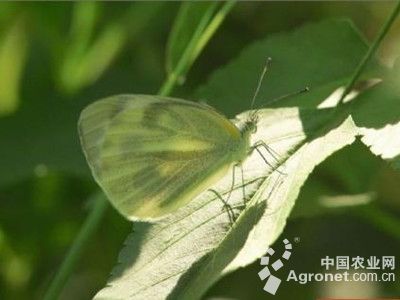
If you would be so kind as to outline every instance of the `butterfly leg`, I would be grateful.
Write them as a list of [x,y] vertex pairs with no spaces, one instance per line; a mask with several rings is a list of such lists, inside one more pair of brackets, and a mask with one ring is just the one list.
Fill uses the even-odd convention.
[[264,142],[265,141],[259,140],[261,141],[257,141],[254,146],[256,147],[260,147],[260,146],[264,148],[274,159],[278,164],[281,160],[279,157],[280,155]]
[[242,187],[243,205],[245,207],[246,205],[246,194],[245,190],[244,173],[243,168],[241,164],[239,166],[241,171],[241,175]]
[[216,195],[222,202],[224,207],[225,208],[228,215],[229,221],[232,226],[235,221],[235,215],[232,208],[227,202],[227,201],[223,199],[223,198],[217,191],[213,189],[209,189],[209,191],[210,191]]
[[258,141],[252,146],[251,151],[251,152],[255,150],[257,151],[262,158],[266,164],[274,170],[283,175],[287,175],[286,173],[282,172],[268,161],[259,149],[261,147],[265,149],[275,161],[277,165],[278,164],[282,161],[279,158],[279,154],[276,152],[269,146],[263,141]]
[[[243,210],[246,206],[246,196],[245,185],[243,168],[241,164],[237,163],[233,165],[232,174],[232,181],[230,189],[226,201],[216,190],[210,189],[208,190],[212,192],[223,202],[224,207],[227,211],[231,224],[233,224],[237,218],[239,214],[235,213],[234,209]],[[236,166],[240,168],[241,172],[242,191],[243,203],[238,205],[232,206],[229,204],[229,200],[234,189],[236,174],[235,170]]]
[[235,178],[236,176],[235,171],[236,167],[240,164],[234,164],[232,168],[232,178],[231,185],[228,196],[226,202],[228,202],[231,196],[232,192],[234,188],[235,182]]
[[[243,168],[241,163],[237,163],[233,165],[233,170],[232,175],[233,175],[232,179],[232,183],[231,188],[228,197],[229,198],[225,201],[227,202],[229,201],[231,194],[234,188],[235,180],[235,168],[238,167],[240,168],[241,174],[242,192],[242,196],[243,204],[236,205],[230,208],[242,210],[246,207],[246,195],[245,188],[244,175]],[[235,219],[237,219],[236,213],[235,215]]]

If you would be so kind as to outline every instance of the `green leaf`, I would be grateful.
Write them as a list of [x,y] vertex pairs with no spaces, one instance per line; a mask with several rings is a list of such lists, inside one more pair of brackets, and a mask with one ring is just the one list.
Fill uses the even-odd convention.
[[26,58],[28,43],[25,26],[22,19],[19,19],[3,33],[0,39],[0,116],[14,112],[17,108],[19,104],[20,83],[22,76]]
[[[122,90],[155,89],[159,83],[157,79],[162,76],[160,68],[148,68],[148,63],[141,63],[131,62],[129,54],[121,58],[121,62],[113,67],[114,72],[112,76],[97,82],[83,94],[78,94],[73,97],[64,96],[54,89],[54,81],[52,77],[53,57],[46,48],[36,46],[31,48],[28,64],[24,76],[27,80],[21,82],[21,98],[20,105],[15,113],[0,118],[0,134],[1,138],[0,155],[0,188],[40,174],[44,170],[67,173],[71,175],[90,178],[90,173],[79,144],[79,138],[77,132],[77,123],[80,111],[93,100]],[[124,15],[124,22],[129,23],[129,33],[132,40],[148,28],[147,20],[163,7],[165,3],[134,3]],[[54,41],[50,37],[61,37],[57,32],[61,30],[58,23],[51,23],[55,21],[68,20],[68,10],[63,14],[54,9],[64,11],[58,4],[47,6],[45,12],[34,5],[38,20],[45,22],[42,26],[49,30],[54,31],[54,35],[42,34],[46,40]],[[131,73],[133,67],[140,72],[133,78],[125,75]],[[95,58],[88,58],[84,65],[93,65]],[[15,63],[14,68],[13,73],[19,66]],[[136,13],[140,14],[138,18],[133,18]],[[47,46],[55,46],[53,41]],[[12,71],[6,81],[11,79]],[[155,26],[150,28],[155,31]],[[0,91],[1,94],[8,91]],[[4,70],[0,68],[0,73]]]
[[[55,99],[59,100],[56,95],[49,93],[44,95],[48,98],[30,103],[24,102],[16,114],[6,118],[0,118],[0,135],[5,146],[0,148],[1,165],[0,172],[0,187],[14,183],[39,174],[45,170],[66,172],[76,175],[89,175],[88,169],[85,163],[79,144],[79,139],[76,129],[76,124],[78,116],[83,104],[76,105],[65,101],[50,101]],[[59,111],[63,113],[56,113]]]
[[361,141],[368,146],[372,153],[388,161],[396,168],[400,169],[400,90],[398,86],[397,80],[385,80],[384,82],[360,94],[353,102],[352,116],[361,136]]
[[[284,172],[288,174],[284,177],[281,185],[267,197],[261,195],[260,200],[266,199],[267,203],[267,208],[263,213],[263,215],[251,231],[247,238],[246,243],[232,262],[224,269],[224,273],[228,272],[249,264],[265,253],[268,248],[280,234],[283,230],[287,219],[293,207],[302,186],[316,165],[320,163],[333,153],[347,145],[351,144],[355,139],[356,132],[354,124],[350,118],[343,120],[336,114],[331,120],[327,111],[316,111],[304,113],[300,110],[302,126],[313,132],[307,134],[307,139],[297,146],[295,151],[290,150],[291,155],[284,166]],[[315,122],[315,120],[327,118],[324,126]],[[268,189],[268,180],[258,190]],[[272,142],[270,147],[275,148]],[[322,115],[317,117],[317,113]]]
[[358,216],[363,219],[367,222],[373,224],[383,232],[387,234],[392,236],[398,240],[400,240],[400,231],[398,230],[400,227],[400,222],[396,214],[392,212],[383,209],[377,205],[369,205],[361,207],[358,211],[353,212]]
[[337,152],[317,167],[302,189],[290,218],[307,217],[312,217],[323,214],[333,213],[332,209],[337,209],[336,213],[348,213],[348,207],[359,205],[361,206],[377,198],[376,191],[372,189],[376,185],[377,176],[380,172],[382,165],[382,161],[371,153],[364,144],[357,140],[355,143]]
[[[329,20],[318,23],[309,24],[289,33],[279,33],[259,41],[244,49],[240,56],[231,63],[213,73],[210,78],[208,83],[196,93],[195,98],[207,100],[211,105],[231,116],[241,111],[248,109],[255,90],[258,78],[268,56],[272,58],[272,63],[260,90],[255,107],[264,107],[283,95],[301,90],[308,86],[311,90],[300,97],[286,99],[275,102],[273,106],[291,106],[314,107],[320,103],[334,91],[345,84],[349,79],[363,54],[367,51],[367,46],[358,32],[349,21],[342,20]],[[367,67],[365,77],[378,76],[383,70],[373,62]]]
[[94,34],[96,22],[100,8],[100,4],[92,2],[77,2],[75,6],[72,22],[70,36],[67,42],[66,49],[59,71],[60,84],[65,91],[69,93],[74,93],[96,81],[108,68],[115,59],[128,39],[129,38],[135,38],[140,33],[155,14],[159,12],[163,4],[152,4],[152,5],[137,3],[130,6],[122,17],[122,20],[110,21],[102,28],[98,34]]
[[59,75],[62,87],[69,92],[74,92],[89,80],[84,73],[87,69],[80,66],[91,42],[96,23],[98,21],[101,7],[101,4],[94,2],[78,2],[74,4],[73,13],[71,19],[71,26],[69,36],[67,41],[63,59],[59,71]]
[[[198,299],[222,274],[253,262],[266,251],[268,247],[280,234],[297,197],[300,188],[314,167],[333,152],[354,141],[356,131],[351,119],[344,120],[330,110],[301,110],[294,108],[261,110],[258,128],[253,141],[263,140],[286,161],[279,170],[267,167],[256,151],[246,160],[243,166],[247,196],[251,197],[243,211],[236,209],[240,216],[231,227],[230,218],[221,200],[209,191],[202,193],[187,206],[179,210],[173,215],[154,225],[139,223],[135,224],[133,233],[129,236],[119,258],[120,265],[114,269],[112,277],[105,288],[96,295],[95,299],[164,299],[168,296],[172,299]],[[242,189],[238,177],[229,202],[232,208],[243,204]],[[228,174],[213,187],[225,198],[229,192],[233,174]],[[237,117],[236,122],[244,122],[248,116],[246,112]],[[273,161],[272,157],[266,156],[269,161]]]

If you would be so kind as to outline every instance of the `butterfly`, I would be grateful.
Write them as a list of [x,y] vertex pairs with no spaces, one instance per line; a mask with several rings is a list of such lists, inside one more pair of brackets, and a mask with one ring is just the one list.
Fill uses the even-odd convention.
[[94,177],[116,209],[128,219],[152,219],[161,217],[174,211],[186,204],[194,197],[226,174],[232,165],[241,163],[253,149],[250,143],[250,135],[256,131],[257,113],[251,114],[249,118],[241,127],[237,127],[224,116],[208,105],[174,98],[149,95],[117,95],[94,102],[82,111],[78,122],[79,134],[83,150]]
[[[84,109],[79,117],[78,128],[82,148],[94,177],[116,209],[127,218],[132,220],[143,219],[157,219],[175,211],[189,202],[195,196],[205,190],[225,175],[233,165],[232,190],[234,183],[234,174],[235,166],[240,166],[253,150],[257,150],[266,164],[271,165],[258,149],[261,145],[277,160],[272,150],[262,140],[251,145],[250,138],[257,130],[258,115],[256,110],[250,111],[248,119],[237,126],[213,108],[205,104],[174,98],[151,95],[117,95],[96,101]],[[259,80],[252,102],[252,108],[271,59],[268,59]],[[275,99],[277,100],[306,91],[306,89]],[[228,203],[220,197],[226,207]]]

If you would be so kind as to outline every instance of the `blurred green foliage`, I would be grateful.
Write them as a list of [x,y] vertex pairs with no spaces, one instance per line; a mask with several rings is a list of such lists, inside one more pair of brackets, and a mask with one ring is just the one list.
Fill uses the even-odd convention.
[[[40,299],[92,204],[86,200],[97,188],[90,175],[79,146],[76,124],[80,110],[95,99],[118,93],[157,93],[166,75],[165,61],[168,37],[181,3],[168,2],[106,3],[101,2],[63,3],[10,3],[0,3],[0,278],[0,299]],[[316,169],[304,187],[293,214],[283,235],[290,238],[301,236],[301,244],[296,249],[293,268],[318,270],[317,258],[327,255],[376,255],[400,252],[399,221],[400,175],[380,159],[372,155],[362,143],[356,143],[335,154]],[[374,37],[394,4],[377,2],[270,2],[244,2],[236,5],[187,74],[185,84],[176,89],[173,95],[195,100],[195,90],[207,81],[210,74],[237,56],[245,46],[274,33],[298,27],[306,23],[333,17],[350,18],[368,39]],[[124,239],[130,230],[130,224],[110,209],[63,292],[61,299],[87,299],[104,285]],[[258,265],[254,264],[223,279],[209,291],[208,296],[223,296],[241,299],[270,299],[263,291],[257,276]],[[373,194],[373,202],[363,207],[328,209],[321,204],[321,198],[328,196]],[[232,99],[209,96],[210,103],[228,115],[246,108],[253,91],[238,90]],[[384,64],[391,65],[400,51],[399,35],[400,27],[398,21],[378,53]],[[277,96],[303,87],[306,83],[290,78],[277,78],[266,84],[266,95]],[[310,299],[322,293],[319,284],[295,290],[298,299]],[[241,79],[255,82],[262,64],[256,61],[252,67],[243,65]],[[399,283],[376,286],[375,292],[383,296],[400,295]],[[286,67],[289,73],[291,64],[302,63],[306,67],[310,62],[305,54],[295,62],[279,62],[279,53],[272,53],[277,61],[273,68]],[[290,299],[295,291],[288,285],[279,299]],[[330,76],[334,64],[320,65],[321,73]],[[176,57],[171,54],[167,66],[174,64]],[[353,66],[349,61],[349,73]]]

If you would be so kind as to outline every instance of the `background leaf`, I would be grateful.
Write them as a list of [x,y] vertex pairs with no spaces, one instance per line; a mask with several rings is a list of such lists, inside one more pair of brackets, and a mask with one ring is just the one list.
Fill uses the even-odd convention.
[[[35,107],[31,104],[24,103],[16,114],[9,117],[0,119],[0,135],[7,144],[7,147],[0,147],[1,166],[0,175],[0,186],[8,185],[35,175],[37,168],[43,168],[49,171],[54,170],[77,175],[89,174],[89,173],[82,156],[76,131],[76,120],[80,110],[81,105],[63,101],[55,102],[48,98],[34,103]],[[54,114],[55,109],[62,109],[64,114]],[[41,111],[36,114],[31,113],[32,110]],[[48,130],[51,123],[51,131]]]
[[[146,89],[158,82],[162,75],[161,69],[151,68],[152,72],[145,76],[139,71],[132,76],[131,69],[134,65],[138,70],[151,66],[152,59],[144,60],[136,60],[128,64],[124,61],[120,62],[115,62],[114,71],[101,81],[96,77],[97,83],[94,87],[73,97],[60,93],[58,87],[54,83],[59,80],[48,77],[52,74],[55,58],[44,50],[46,46],[55,48],[47,49],[57,52],[61,44],[56,42],[43,45],[38,42],[26,41],[32,44],[30,48],[33,53],[28,60],[24,74],[17,75],[30,80],[22,80],[19,90],[21,101],[16,112],[0,118],[0,135],[6,147],[0,147],[0,186],[8,186],[37,175],[37,167],[51,171],[61,172],[89,179],[90,173],[80,148],[76,125],[81,110],[89,103],[95,99],[129,90],[137,92]],[[163,4],[145,4],[135,3],[134,7],[128,6],[125,12],[123,21],[119,26],[126,28],[128,24],[132,25],[127,38],[134,40],[144,29],[143,25],[149,17],[154,16]],[[57,27],[52,21],[62,22],[65,17],[55,12],[62,12],[65,4],[46,6],[51,16],[55,16],[56,20],[45,18],[45,11],[38,9],[32,12],[39,14],[41,22],[46,22],[46,29],[51,30],[57,41],[57,29],[62,31],[62,26]],[[81,64],[76,61],[83,68],[89,68],[84,73],[97,72],[96,68],[101,66],[103,57],[99,53],[104,53],[105,48],[96,48],[96,42],[87,54],[92,56],[85,56],[85,62]],[[25,51],[25,43],[13,44],[19,48],[7,50],[8,55],[16,56]],[[19,63],[15,62],[12,72],[3,73],[5,77],[4,84],[12,80],[19,67]],[[147,52],[145,42],[143,46],[134,46],[133,53]],[[14,41],[23,38],[19,34],[25,34],[19,26],[16,35],[12,34]],[[14,83],[10,83],[3,93],[14,93],[13,89]],[[127,16],[135,16],[136,10],[142,16],[133,21]],[[80,88],[89,83],[81,78],[79,82],[83,84]],[[110,41],[107,37],[103,42],[106,48]],[[145,30],[155,30],[155,26],[148,26]],[[8,70],[4,65],[0,72]],[[12,58],[7,58],[8,63]],[[160,22],[166,21],[160,18]]]
[[393,167],[400,168],[400,162],[400,90],[398,86],[397,77],[396,80],[386,80],[382,83],[361,94],[354,101],[354,105],[352,114],[355,122],[359,129],[361,140],[364,144],[370,148],[371,152],[392,163]]
[[[356,205],[365,205],[377,199],[375,188],[377,177],[382,167],[382,161],[373,155],[366,146],[358,140],[355,143],[337,152],[317,167],[304,186],[298,200],[299,204],[295,206],[290,218],[315,217],[319,215],[326,215],[332,213],[344,213]],[[343,169],[352,170],[344,173]]]
[[[100,3],[90,2],[78,2],[74,4],[74,11],[68,40],[65,44],[64,55],[59,70],[59,75],[61,88],[68,93],[75,93],[84,87],[89,85],[96,81],[107,69],[119,53],[126,42],[144,29],[146,23],[150,21],[159,11],[163,4],[148,5],[144,5],[140,3],[134,3],[127,10],[122,18],[125,19],[126,24],[122,24],[119,20],[111,20],[103,27],[99,33],[95,34],[98,21],[102,6]],[[135,24],[131,24],[131,19],[135,20]],[[132,28],[127,27],[131,25]]]
[[20,83],[22,76],[22,72],[25,65],[27,51],[28,45],[24,20],[20,16],[15,22],[0,35],[0,112],[0,116],[14,112],[17,108],[19,104]]
[[[275,102],[273,106],[292,106],[315,107],[331,94],[335,90],[346,83],[357,65],[360,57],[366,52],[367,47],[363,39],[350,22],[343,20],[330,20],[304,26],[289,33],[276,34],[259,41],[244,49],[240,55],[235,61],[213,73],[206,85],[199,88],[195,94],[195,98],[204,100],[219,109],[225,108],[225,112],[230,116],[249,108],[250,101],[254,93],[257,81],[267,57],[272,57],[272,64],[261,87],[255,107],[265,107],[271,101],[284,95],[310,87],[310,91],[299,97],[282,101]],[[366,71],[375,75],[383,70],[373,63]],[[227,110],[223,103],[231,103]]]

